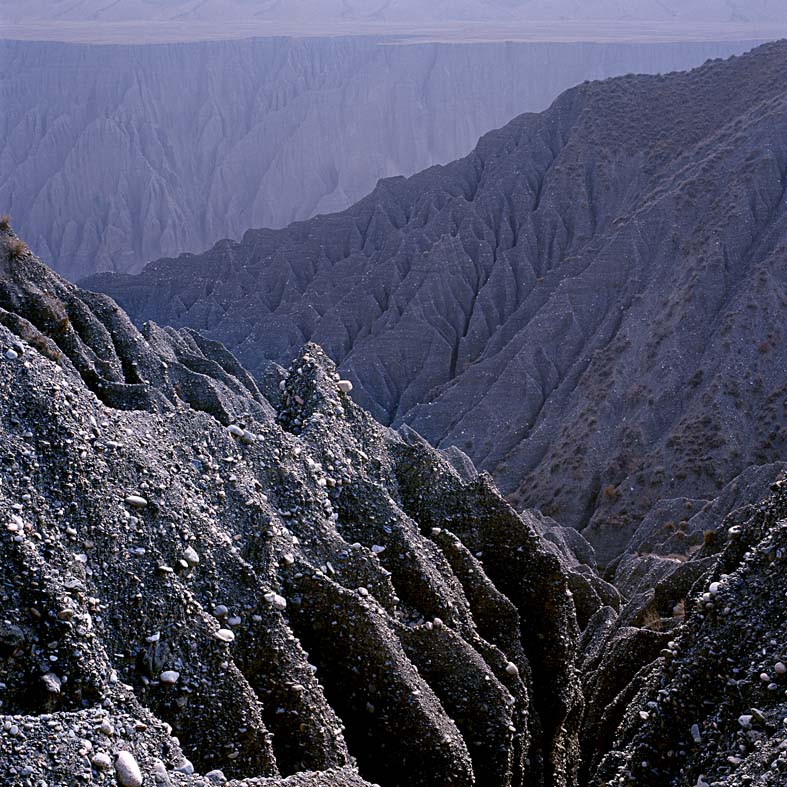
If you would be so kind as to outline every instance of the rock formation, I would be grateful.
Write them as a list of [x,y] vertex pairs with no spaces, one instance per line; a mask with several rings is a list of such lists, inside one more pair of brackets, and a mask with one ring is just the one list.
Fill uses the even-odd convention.
[[[386,180],[349,210],[276,230],[249,230],[239,243],[224,240],[207,253],[152,262],[139,276],[94,276],[84,286],[108,292],[137,320],[193,328],[227,346],[261,383],[308,341],[318,342],[355,386],[354,397],[382,423],[409,424],[440,449],[458,448],[492,476],[515,507],[536,507],[565,526],[582,529],[609,570],[654,578],[671,554],[687,555],[701,547],[707,514],[722,515],[724,506],[751,502],[766,489],[785,453],[785,292],[787,148],[787,42],[777,42],[723,62],[711,62],[691,72],[656,76],[632,76],[581,85],[565,93],[544,114],[525,115],[483,138],[469,157],[413,176]],[[662,555],[647,570],[642,563],[611,565],[633,538],[634,549]]]
[[307,344],[267,398],[227,351],[191,331],[146,326],[140,333],[109,298],[77,289],[46,268],[6,231],[0,238],[0,410],[2,619],[0,629],[0,778],[17,786],[63,783],[138,784],[207,785],[231,779],[235,785],[361,785],[359,777],[383,785],[572,785],[577,771],[581,695],[574,663],[579,631],[561,557],[545,547],[532,524],[505,504],[487,476],[463,475],[415,434],[400,435],[378,424],[342,391],[335,368],[318,347]]
[[0,122],[0,211],[12,214],[17,229],[38,252],[67,278],[76,279],[97,271],[137,271],[146,261],[183,252],[200,252],[222,238],[237,238],[251,226],[280,227],[315,214],[341,210],[368,193],[382,177],[411,173],[467,154],[482,134],[523,111],[542,111],[561,91],[585,79],[631,72],[672,71],[750,48],[744,43],[618,44],[401,44],[385,38],[282,38],[166,45],[92,46],[16,41],[0,42],[2,109]]
[[348,383],[316,344],[303,346],[287,369],[272,369],[259,387],[225,348],[191,330],[134,325],[114,302],[60,279],[0,222],[0,602],[0,783],[22,787],[76,783],[128,787],[400,787],[404,785],[506,787],[683,787],[779,787],[787,774],[787,644],[784,598],[787,591],[787,481],[776,481],[759,504],[739,504],[787,467],[753,468],[687,521],[686,533],[702,532],[701,544],[683,554],[670,554],[681,541],[643,522],[631,550],[617,562],[614,587],[599,575],[593,549],[579,533],[535,512],[516,513],[459,449],[436,450],[407,426],[398,432],[379,424],[351,400]]

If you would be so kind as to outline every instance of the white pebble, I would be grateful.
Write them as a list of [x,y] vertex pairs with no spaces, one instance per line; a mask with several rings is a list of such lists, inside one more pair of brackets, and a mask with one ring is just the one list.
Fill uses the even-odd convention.
[[199,564],[200,558],[198,554],[192,546],[188,546],[183,554],[183,559],[191,566],[195,566]]
[[11,349],[8,349],[5,354],[5,358],[8,360],[15,360],[19,358],[18,354],[15,350]]
[[118,755],[115,765],[117,780],[121,787],[142,787],[143,779],[138,763],[130,752],[126,751],[121,751]]
[[125,503],[131,507],[139,509],[146,507],[148,505],[148,501],[144,498],[138,495],[130,494],[125,499]]
[[238,426],[233,424],[228,427],[228,431],[232,436],[240,438],[244,435],[244,430]]
[[339,390],[348,395],[353,389],[353,385],[351,381],[347,380],[338,380],[338,386]]
[[519,671],[517,665],[512,662],[508,662],[505,669],[507,674],[514,676],[518,675]]
[[218,640],[227,643],[232,643],[235,639],[235,634],[231,631],[227,629],[220,629],[213,634],[214,638]]
[[108,754],[101,752],[99,752],[92,757],[91,762],[92,766],[98,770],[103,771],[109,770],[112,766],[112,761]]
[[170,685],[174,685],[179,680],[180,674],[176,671],[169,670],[162,672],[159,678],[162,683]]
[[186,775],[193,775],[195,770],[193,765],[189,759],[185,758],[173,769],[177,772],[182,773]]
[[272,592],[270,592],[265,594],[264,598],[276,609],[280,610],[284,610],[287,605],[286,599],[282,596]]

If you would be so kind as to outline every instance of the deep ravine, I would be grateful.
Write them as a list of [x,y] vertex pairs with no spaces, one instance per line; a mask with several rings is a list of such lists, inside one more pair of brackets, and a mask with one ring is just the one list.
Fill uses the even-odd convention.
[[787,486],[777,482],[761,504],[737,507],[734,493],[726,492],[705,509],[705,541],[688,557],[660,555],[645,544],[623,556],[614,588],[598,574],[592,549],[579,533],[535,512],[517,513],[459,450],[437,451],[411,430],[383,427],[353,402],[331,361],[317,345],[307,344],[261,388],[224,348],[192,331],[146,324],[139,331],[114,301],[67,283],[29,253],[9,229],[0,233],[0,582],[0,783],[20,787],[81,784],[112,785],[358,786],[658,785],[781,786],[787,772],[785,579]]

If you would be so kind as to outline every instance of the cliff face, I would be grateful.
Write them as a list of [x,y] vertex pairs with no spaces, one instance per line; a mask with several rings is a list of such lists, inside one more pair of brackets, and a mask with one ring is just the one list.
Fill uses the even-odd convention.
[[637,45],[539,44],[394,45],[391,41],[369,38],[271,39],[153,46],[89,46],[0,41],[0,208],[13,214],[16,227],[57,270],[73,280],[97,271],[136,271],[148,260],[185,251],[201,251],[224,237],[238,238],[250,226],[282,227],[293,221],[344,208],[370,191],[381,177],[411,173],[467,154],[483,133],[523,111],[542,111],[560,91],[581,81],[629,72],[672,71],[747,49],[745,43]]
[[784,337],[787,146],[786,43],[774,43],[742,57],[663,77],[634,76],[584,85],[567,92],[541,115],[525,115],[483,138],[470,157],[408,178],[386,180],[352,209],[279,230],[250,230],[240,243],[222,242],[203,255],[160,260],[136,277],[95,277],[86,286],[111,293],[137,321],[149,318],[179,326],[191,326],[225,342],[259,379],[308,339],[319,342],[356,386],[358,400],[384,423],[412,425],[436,446],[457,446],[494,477],[515,505],[536,506],[567,525],[584,528],[606,563],[619,553],[642,522],[662,540],[694,549],[689,523],[697,512],[745,469],[782,459],[785,447]]
[[618,564],[614,587],[598,576],[592,547],[577,533],[533,512],[517,514],[459,450],[437,451],[411,431],[384,428],[352,402],[332,363],[317,345],[306,345],[289,366],[266,377],[262,390],[224,348],[192,331],[145,325],[140,333],[114,302],[65,282],[36,259],[7,230],[0,231],[0,583],[0,783],[19,787],[83,782],[107,787],[402,787],[540,787],[782,786],[787,768],[784,701],[787,484],[778,481],[760,505],[739,506],[785,467],[752,468],[699,514],[703,542],[687,556],[668,555],[658,529],[641,528],[639,545]]

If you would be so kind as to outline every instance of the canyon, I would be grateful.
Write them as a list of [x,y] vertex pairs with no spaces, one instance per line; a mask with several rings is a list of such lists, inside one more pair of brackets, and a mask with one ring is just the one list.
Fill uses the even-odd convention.
[[239,238],[249,226],[283,227],[296,220],[344,209],[368,193],[382,177],[412,173],[468,154],[481,135],[524,111],[543,111],[561,91],[581,81],[630,72],[675,71],[750,48],[742,41],[617,44],[569,43],[403,43],[391,38],[357,37],[287,38],[143,45],[84,45],[52,42],[0,41],[0,162],[0,206],[14,217],[17,230],[60,272],[74,280],[97,271],[137,272],[145,262],[184,251],[201,252],[223,238]]

